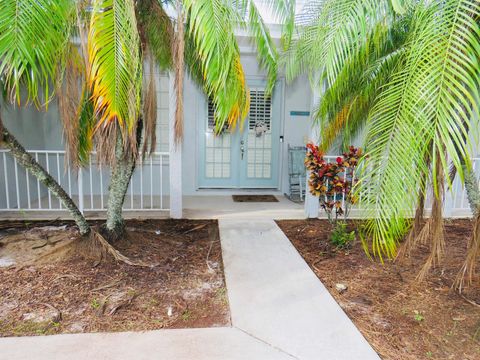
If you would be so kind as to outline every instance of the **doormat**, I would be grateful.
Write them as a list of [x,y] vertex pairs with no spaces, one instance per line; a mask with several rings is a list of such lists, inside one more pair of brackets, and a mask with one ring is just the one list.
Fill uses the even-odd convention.
[[236,202],[278,202],[278,200],[275,196],[271,195],[232,195],[233,201]]

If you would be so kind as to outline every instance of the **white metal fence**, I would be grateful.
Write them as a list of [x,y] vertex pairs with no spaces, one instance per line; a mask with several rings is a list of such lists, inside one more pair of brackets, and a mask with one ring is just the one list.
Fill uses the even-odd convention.
[[[65,161],[65,151],[37,150],[29,150],[29,152],[55,179],[61,185],[77,204],[81,211],[106,211],[108,192],[108,187],[110,180],[110,169],[97,165],[95,153],[90,158],[88,165],[77,171],[73,170]],[[53,196],[47,188],[26,170],[10,155],[8,150],[0,150],[0,211],[59,211],[64,210],[59,200]],[[169,152],[155,152],[149,157],[138,163],[128,189],[124,204],[124,210],[147,211],[167,211],[169,203]]]
[[[91,212],[106,210],[108,191],[108,187],[110,180],[110,169],[103,168],[97,164],[93,152],[88,165],[76,172],[65,162],[65,151],[39,150],[28,150],[32,155],[57,181],[67,192],[78,205],[82,211]],[[62,205],[45,186],[18,164],[8,151],[0,149],[0,212],[57,211],[62,211]],[[142,162],[138,163],[128,189],[124,204],[124,210],[145,211],[169,211],[169,152],[156,152]],[[445,204],[445,216],[470,216],[471,212],[463,185],[457,177],[453,185],[453,191],[447,194]],[[478,178],[480,174],[480,158],[472,158],[473,168]],[[361,215],[362,207],[361,200],[352,210]],[[336,161],[337,156],[325,156],[326,160],[330,162]],[[431,202],[427,196],[427,211]]]
[[[444,214],[448,217],[471,216],[471,212],[465,188],[460,180],[458,176],[455,179],[452,187],[452,191],[448,191],[445,197]],[[353,215],[362,216],[362,211],[365,215],[365,209],[362,205],[362,199],[360,198],[358,203],[352,207]],[[472,167],[478,180],[480,177],[480,158],[472,158]],[[428,213],[431,209],[432,200],[431,191],[429,191],[426,198],[425,205],[425,209]],[[335,162],[338,156],[332,156],[324,156],[324,158],[328,163]],[[342,208],[345,208],[345,197],[343,194],[342,199]],[[320,209],[320,213],[324,212]]]

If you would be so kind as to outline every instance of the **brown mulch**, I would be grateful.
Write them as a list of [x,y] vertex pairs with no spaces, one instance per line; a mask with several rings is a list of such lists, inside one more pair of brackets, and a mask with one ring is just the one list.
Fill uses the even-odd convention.
[[[379,261],[369,261],[358,240],[350,249],[337,249],[329,243],[331,227],[326,220],[296,220],[278,221],[279,225],[312,269],[351,319],[382,358],[394,360],[435,359],[480,359],[480,278],[476,276],[474,285],[464,291],[462,296],[451,290],[451,286],[460,267],[463,262],[468,239],[473,224],[467,219],[446,221],[446,231],[447,257],[439,267],[431,271],[426,281],[418,283],[415,279],[428,254],[428,247],[420,247],[413,252],[410,257],[400,262],[387,261],[383,266]],[[335,284],[343,284],[348,287],[346,291],[339,293]],[[350,223],[350,227],[354,229],[355,223]]]
[[127,221],[127,239],[115,247],[131,259],[152,265],[148,267],[132,266],[110,260],[99,263],[68,250],[78,237],[74,227],[69,222],[29,223],[0,223],[0,337],[65,333],[90,332],[134,331],[168,328],[181,328],[229,326],[230,318],[218,230],[217,221],[169,220]]

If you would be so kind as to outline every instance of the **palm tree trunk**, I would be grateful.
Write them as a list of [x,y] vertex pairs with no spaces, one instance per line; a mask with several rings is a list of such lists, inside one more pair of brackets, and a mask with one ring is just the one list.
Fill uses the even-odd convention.
[[473,215],[476,216],[480,211],[480,193],[478,185],[478,181],[473,170],[464,167],[464,182],[467,198]]
[[[104,236],[110,241],[115,242],[123,236],[125,229],[125,225],[122,213],[123,205],[130,181],[135,168],[137,155],[130,151],[126,152],[121,132],[117,129],[117,138],[115,148],[115,164],[112,170],[111,178],[109,188],[109,193],[107,209],[107,216],[106,223],[104,227]],[[139,120],[137,126],[137,145],[141,143],[142,120]]]
[[91,229],[85,218],[71,198],[52,176],[30,155],[9,131],[4,127],[0,117],[0,142],[6,146],[17,162],[27,170],[43,184],[60,200],[62,204],[69,212],[79,229],[81,235],[84,236],[89,234]]

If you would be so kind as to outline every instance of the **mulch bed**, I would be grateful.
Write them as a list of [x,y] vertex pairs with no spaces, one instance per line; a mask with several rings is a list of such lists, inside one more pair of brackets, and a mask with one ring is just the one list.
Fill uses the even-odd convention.
[[88,332],[104,332],[180,328],[230,326],[230,318],[217,225],[216,221],[164,220],[127,221],[128,238],[115,246],[125,255],[134,260],[154,265],[150,267],[132,266],[110,260],[97,264],[77,253],[68,252],[68,242],[77,241],[76,229],[69,223],[60,222],[40,223],[12,223],[13,227],[4,222],[0,224],[0,336],[14,336]]
[[[439,267],[431,271],[426,281],[419,283],[415,279],[428,254],[428,248],[422,245],[412,253],[410,257],[400,262],[388,261],[383,265],[377,261],[370,261],[366,256],[358,240],[350,249],[338,250],[328,242],[332,226],[325,220],[296,220],[278,221],[279,225],[312,269],[351,319],[382,358],[394,360],[433,359],[480,359],[480,279],[476,277],[474,285],[463,291],[463,297],[451,290],[451,286],[463,261],[468,239],[472,226],[471,221],[466,219],[446,221],[446,233],[447,257]],[[337,290],[337,284],[347,285],[347,291]]]

